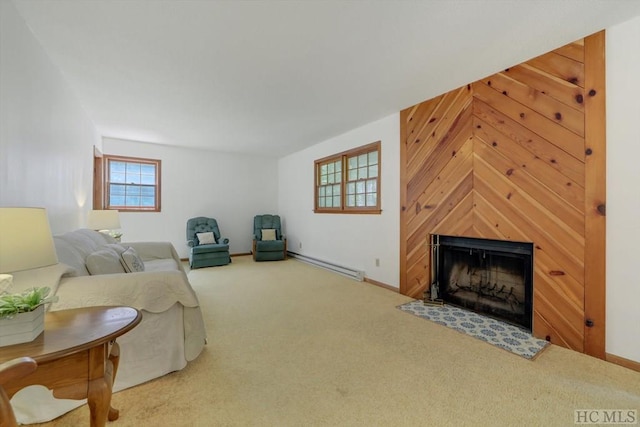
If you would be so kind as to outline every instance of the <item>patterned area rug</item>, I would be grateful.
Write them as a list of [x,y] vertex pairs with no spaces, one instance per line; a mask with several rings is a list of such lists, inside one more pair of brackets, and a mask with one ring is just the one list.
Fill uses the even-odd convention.
[[516,326],[466,310],[451,305],[437,306],[425,305],[420,299],[398,306],[400,310],[451,328],[484,341],[528,359],[532,359],[549,344],[547,341],[534,338],[528,331]]

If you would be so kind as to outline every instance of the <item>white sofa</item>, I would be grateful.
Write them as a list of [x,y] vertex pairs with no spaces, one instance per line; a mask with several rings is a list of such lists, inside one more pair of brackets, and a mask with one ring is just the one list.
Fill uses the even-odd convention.
[[[90,230],[82,229],[53,237],[59,260],[59,265],[14,274],[14,291],[37,286],[49,286],[60,299],[47,308],[52,311],[89,306],[108,305],[127,305],[141,310],[144,318],[138,326],[118,339],[121,351],[119,368],[113,390],[117,391],[134,386],[183,368],[200,354],[206,342],[206,334],[197,296],[190,285],[186,273],[172,244],[167,242],[146,242],[124,243],[119,247],[114,239],[107,235]],[[61,400],[53,399],[50,391],[41,386],[33,386],[20,391],[13,397],[12,402],[18,421],[25,424],[48,421],[82,404],[86,401]],[[123,248],[132,247],[144,264],[144,271],[127,273],[118,256]],[[122,271],[115,262],[121,263]],[[94,274],[107,272],[111,274]]]

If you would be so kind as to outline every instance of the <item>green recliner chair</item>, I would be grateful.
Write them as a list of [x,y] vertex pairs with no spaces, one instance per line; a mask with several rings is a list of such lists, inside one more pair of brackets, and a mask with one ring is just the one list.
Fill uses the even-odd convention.
[[206,267],[219,266],[229,264],[231,261],[229,250],[229,239],[222,237],[216,220],[212,218],[202,217],[196,217],[188,220],[186,230],[187,243],[190,248],[189,262],[191,269]]
[[252,247],[253,259],[256,261],[267,261],[282,260],[286,259],[286,239],[282,233],[281,220],[278,215],[265,214],[255,216],[254,220],[253,243]]

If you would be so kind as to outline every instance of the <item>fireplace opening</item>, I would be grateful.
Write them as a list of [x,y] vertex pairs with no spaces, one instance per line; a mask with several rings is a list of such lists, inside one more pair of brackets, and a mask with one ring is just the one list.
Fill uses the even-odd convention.
[[438,235],[432,235],[432,274],[431,299],[439,298],[446,303],[486,315],[532,330],[532,266],[533,244],[517,242]]

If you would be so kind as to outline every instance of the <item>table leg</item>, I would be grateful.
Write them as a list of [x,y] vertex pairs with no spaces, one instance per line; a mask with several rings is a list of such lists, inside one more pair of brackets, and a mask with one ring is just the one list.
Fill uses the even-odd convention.
[[[111,350],[109,356],[109,361],[112,367],[112,371],[110,376],[111,380],[111,386],[112,388],[116,377],[119,364],[119,360],[120,352],[118,343],[114,341],[112,344]],[[108,421],[116,421],[119,417],[119,411],[111,406],[110,405],[108,416]]]
[[113,366],[112,361],[108,359],[109,349],[108,343],[103,344],[89,349],[89,378],[87,394],[87,401],[90,411],[90,427],[105,427],[110,410],[110,405],[112,393],[112,380]]

